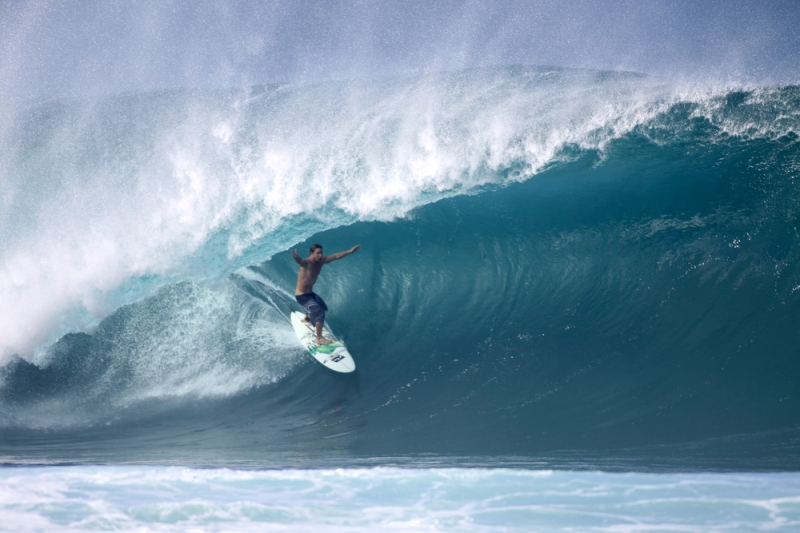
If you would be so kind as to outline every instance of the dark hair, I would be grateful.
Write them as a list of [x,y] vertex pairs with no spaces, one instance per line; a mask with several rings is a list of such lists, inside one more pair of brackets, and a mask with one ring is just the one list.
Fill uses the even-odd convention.
[[316,249],[321,249],[323,248],[322,245],[318,244],[312,244],[311,248],[310,249],[310,254],[313,254]]

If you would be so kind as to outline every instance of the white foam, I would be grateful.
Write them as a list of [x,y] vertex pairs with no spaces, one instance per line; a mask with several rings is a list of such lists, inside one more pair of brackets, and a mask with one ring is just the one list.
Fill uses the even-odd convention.
[[[211,287],[201,284],[184,282],[161,290],[154,296],[127,308],[112,324],[95,332],[103,350],[80,354],[84,359],[80,367],[91,373],[80,387],[72,388],[68,394],[56,394],[38,399],[3,415],[4,422],[42,429],[92,425],[115,419],[126,409],[135,407],[148,400],[221,398],[278,381],[298,366],[310,362],[285,317],[261,300],[249,298],[226,281]],[[48,353],[54,360],[64,354],[57,351]],[[69,372],[80,375],[80,369]]]
[[399,469],[395,468],[249,471],[169,468],[105,467],[71,467],[67,468],[17,468],[0,470],[0,509],[4,528],[14,531],[72,531],[98,528],[125,531],[291,531],[295,532],[392,531],[462,531],[467,532],[562,531],[638,532],[661,531],[706,532],[769,530],[779,532],[796,531],[800,523],[800,478],[795,474],[613,474],[594,472],[538,471],[495,469]]

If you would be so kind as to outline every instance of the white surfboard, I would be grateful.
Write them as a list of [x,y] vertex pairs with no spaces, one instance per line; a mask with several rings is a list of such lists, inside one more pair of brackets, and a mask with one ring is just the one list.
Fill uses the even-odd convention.
[[296,311],[291,313],[291,323],[302,344],[306,347],[311,355],[321,363],[330,369],[339,372],[347,373],[355,371],[355,362],[343,343],[339,342],[326,325],[323,325],[323,336],[335,342],[327,345],[318,345],[316,342],[316,332],[314,326],[307,322],[302,321],[305,315]]

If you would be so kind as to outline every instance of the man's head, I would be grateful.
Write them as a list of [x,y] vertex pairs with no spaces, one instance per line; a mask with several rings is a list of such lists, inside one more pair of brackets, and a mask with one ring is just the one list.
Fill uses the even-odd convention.
[[323,256],[323,247],[319,244],[313,244],[310,249],[310,260],[317,262],[321,260]]

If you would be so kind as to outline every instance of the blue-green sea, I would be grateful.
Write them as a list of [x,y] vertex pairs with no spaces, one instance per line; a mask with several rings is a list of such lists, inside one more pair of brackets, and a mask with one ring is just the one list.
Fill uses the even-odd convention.
[[[0,126],[0,472],[0,531],[794,531],[800,530],[800,141],[800,87],[685,84],[633,73],[512,66],[393,77],[210,90],[168,90],[32,102]],[[291,249],[305,255],[313,242],[328,254],[361,245],[359,252],[325,267],[315,288],[330,308],[326,321],[356,360],[357,372],[337,375],[316,362],[300,345],[288,320],[297,272]]]

